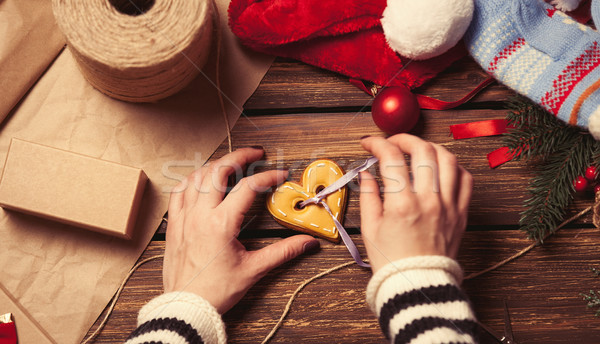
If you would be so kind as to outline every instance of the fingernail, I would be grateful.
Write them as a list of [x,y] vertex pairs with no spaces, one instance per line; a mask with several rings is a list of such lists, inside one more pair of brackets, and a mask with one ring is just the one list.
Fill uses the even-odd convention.
[[283,169],[281,170],[277,170],[279,171],[285,176],[285,180],[287,180],[289,177],[289,170]]
[[371,136],[372,135],[366,135],[364,136],[363,136],[359,139],[362,140]]
[[252,145],[254,146],[249,146],[254,149],[263,150],[264,152],[264,147],[260,145]]
[[320,243],[318,240],[314,240],[312,241],[306,242],[303,247],[304,253],[313,253],[318,251],[320,247]]

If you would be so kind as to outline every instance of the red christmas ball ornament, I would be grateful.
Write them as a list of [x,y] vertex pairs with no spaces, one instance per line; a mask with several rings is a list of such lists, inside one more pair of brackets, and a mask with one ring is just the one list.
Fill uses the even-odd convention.
[[374,122],[381,130],[390,135],[407,132],[414,128],[418,121],[420,114],[420,107],[416,97],[408,88],[402,86],[386,87],[378,93],[372,104],[372,117]]
[[574,187],[577,192],[582,192],[586,191],[587,187],[589,186],[589,182],[588,181],[585,177],[581,176],[578,176],[573,182]]
[[598,175],[597,167],[595,166],[591,166],[587,168],[585,172],[585,179],[586,177],[589,181],[593,181],[597,179]]

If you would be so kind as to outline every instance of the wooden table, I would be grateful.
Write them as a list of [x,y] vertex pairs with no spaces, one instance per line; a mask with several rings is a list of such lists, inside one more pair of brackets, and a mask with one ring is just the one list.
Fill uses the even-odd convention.
[[[254,94],[245,105],[245,112],[233,129],[233,146],[263,145],[266,151],[267,166],[290,168],[291,178],[297,181],[305,165],[317,158],[331,158],[346,168],[355,166],[367,157],[358,142],[363,135],[383,135],[372,122],[370,114],[370,97],[349,84],[347,78],[291,60],[277,59]],[[464,282],[463,286],[470,297],[479,320],[499,333],[503,332],[503,299],[508,302],[515,339],[522,343],[596,343],[600,341],[600,322],[586,306],[580,294],[600,287],[600,280],[590,273],[590,267],[600,267],[600,233],[591,224],[591,216],[587,215],[566,227],[524,256],[482,276]],[[523,201],[528,197],[527,186],[532,167],[524,162],[511,162],[495,170],[488,168],[485,154],[501,146],[501,137],[492,137],[454,141],[449,132],[449,125],[473,121],[505,117],[504,102],[514,94],[505,87],[495,84],[458,109],[446,111],[423,111],[421,121],[413,133],[446,146],[474,176],[474,189],[467,230],[459,257],[466,274],[479,271],[509,256],[531,243],[517,226]],[[297,298],[284,324],[270,343],[386,343],[376,320],[366,307],[364,289],[372,273],[353,265],[311,283]],[[224,316],[230,343],[260,343],[277,321],[290,295],[302,281],[320,272],[351,259],[345,247],[322,241],[322,249],[316,254],[302,257],[275,270],[257,284],[238,305]],[[162,291],[161,271],[162,260],[147,263],[137,271],[127,285],[107,325],[95,342],[100,343],[122,342],[134,327],[137,312],[142,305]],[[447,100],[458,99],[487,76],[470,58],[464,58],[417,92]],[[241,236],[249,249],[257,249],[293,234],[276,223],[266,212],[263,195],[256,201],[247,217]],[[365,253],[359,233],[359,211],[358,194],[355,190],[350,195],[345,224],[363,254]],[[164,253],[164,229],[160,228],[141,258]],[[582,198],[573,203],[569,213],[575,213],[591,204],[593,200]],[[225,141],[211,159],[216,159],[226,153]]]

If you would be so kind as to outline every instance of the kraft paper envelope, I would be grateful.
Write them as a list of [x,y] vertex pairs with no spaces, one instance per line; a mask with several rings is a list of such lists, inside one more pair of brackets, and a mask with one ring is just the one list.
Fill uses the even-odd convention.
[[[10,138],[14,137],[143,169],[149,178],[133,238],[129,241],[90,232],[16,213],[0,210],[0,295],[0,311],[15,313],[17,328],[24,344],[41,342],[33,336],[43,336],[48,343],[78,343],[109,301],[123,278],[146,247],[167,208],[170,189],[187,174],[204,163],[226,137],[226,129],[214,86],[201,75],[181,93],[154,104],[132,104],[111,99],[92,88],[82,77],[69,51],[65,49],[0,128],[0,168],[4,162]],[[242,104],[249,98],[270,66],[273,57],[255,54],[242,48],[228,29],[226,16],[228,0],[217,0],[224,32],[221,62],[221,82],[231,125],[239,118]],[[213,78],[215,54],[204,69]],[[70,193],[78,190],[63,190]]]

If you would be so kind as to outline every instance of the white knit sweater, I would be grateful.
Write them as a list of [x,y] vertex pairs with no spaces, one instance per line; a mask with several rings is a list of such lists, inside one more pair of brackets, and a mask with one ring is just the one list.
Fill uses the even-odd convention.
[[[462,271],[458,263],[449,258],[440,256],[422,256],[408,258],[390,263],[376,273],[367,286],[367,301],[370,307],[378,317],[383,333],[393,343],[475,343],[476,320],[466,296],[459,288],[462,278]],[[138,327],[130,336],[126,344],[157,343],[184,344],[198,343],[217,344],[226,343],[225,325],[214,307],[201,297],[188,292],[172,292],[156,297],[140,310],[138,318]]]

